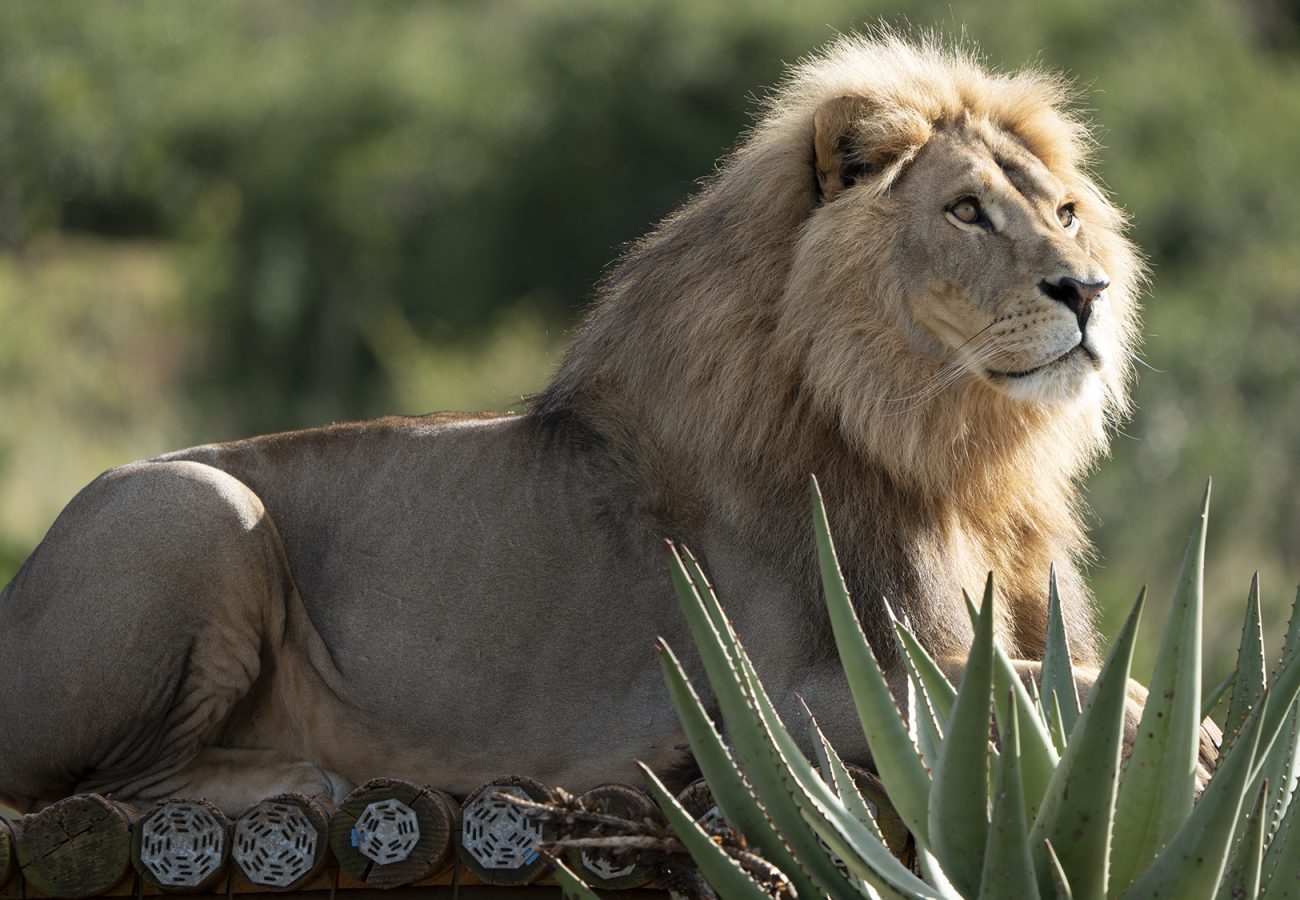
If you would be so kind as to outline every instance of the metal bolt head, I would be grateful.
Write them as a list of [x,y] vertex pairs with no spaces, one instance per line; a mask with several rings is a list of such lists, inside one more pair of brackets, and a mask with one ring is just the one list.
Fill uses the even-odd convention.
[[407,859],[420,841],[420,831],[416,814],[411,808],[392,798],[372,803],[365,807],[355,824],[352,839],[359,852],[379,865],[395,863]]
[[462,816],[462,843],[471,856],[486,869],[519,869],[536,861],[539,855],[534,846],[542,840],[541,828],[526,816],[520,808],[500,795],[505,794],[528,800],[527,794],[520,788],[503,786],[484,790],[463,809]]
[[636,867],[634,863],[623,866],[617,866],[608,858],[608,854],[601,854],[594,857],[585,849],[581,854],[581,859],[584,866],[594,874],[607,881],[626,876],[632,873]]
[[183,802],[167,804],[145,820],[142,827],[140,861],[160,885],[179,887],[195,887],[201,884],[220,867],[225,853],[226,832],[218,820],[201,806]]
[[318,834],[302,810],[294,805],[272,801],[263,801],[239,819],[236,825],[232,855],[244,874],[252,884],[270,887],[287,887],[308,873],[316,861]]

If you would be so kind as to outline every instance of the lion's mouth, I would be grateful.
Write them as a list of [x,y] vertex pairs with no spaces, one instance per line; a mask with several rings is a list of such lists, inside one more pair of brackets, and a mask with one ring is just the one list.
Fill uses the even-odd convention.
[[1043,371],[1062,363],[1078,353],[1082,353],[1095,365],[1099,360],[1098,355],[1081,341],[1069,350],[1042,364],[1023,371],[1000,371],[989,369],[988,374],[994,377],[1009,379],[1021,379]]

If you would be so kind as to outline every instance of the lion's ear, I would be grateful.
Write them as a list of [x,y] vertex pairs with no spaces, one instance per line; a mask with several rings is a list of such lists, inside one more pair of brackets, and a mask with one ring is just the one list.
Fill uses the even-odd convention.
[[861,126],[871,113],[871,102],[860,96],[840,96],[824,102],[813,114],[814,134],[815,170],[819,194],[828,201],[842,190],[881,171],[885,160],[878,159],[866,144]]

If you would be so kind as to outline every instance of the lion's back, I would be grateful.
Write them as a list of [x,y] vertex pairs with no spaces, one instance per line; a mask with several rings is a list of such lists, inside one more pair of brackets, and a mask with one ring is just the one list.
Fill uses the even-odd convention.
[[[429,417],[384,419],[196,448],[172,456],[211,464],[239,478],[261,498],[279,533],[305,607],[357,701],[387,718],[426,725],[443,719],[449,710],[424,707],[458,703],[456,692],[431,691],[428,685],[446,680],[465,683],[483,701],[526,724],[549,713],[539,698],[575,682],[607,692],[619,677],[609,658],[645,657],[672,597],[661,556],[657,529],[598,443],[545,426],[528,416]],[[590,646],[590,656],[570,658],[560,671],[538,671],[552,649]]]

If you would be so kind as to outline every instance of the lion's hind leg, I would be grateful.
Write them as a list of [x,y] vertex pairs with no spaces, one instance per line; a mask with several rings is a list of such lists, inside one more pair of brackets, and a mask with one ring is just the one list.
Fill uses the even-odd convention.
[[[72,500],[0,600],[0,791],[10,796],[49,800],[78,789],[92,788],[127,800],[166,797],[176,785],[207,784],[201,750],[218,739],[232,709],[266,671],[273,670],[285,623],[285,598],[291,584],[277,534],[260,500],[247,486],[219,470],[193,462],[136,463],[104,474]],[[256,800],[262,781],[248,778],[247,791],[234,790],[227,804]],[[323,783],[318,773],[306,781]]]

